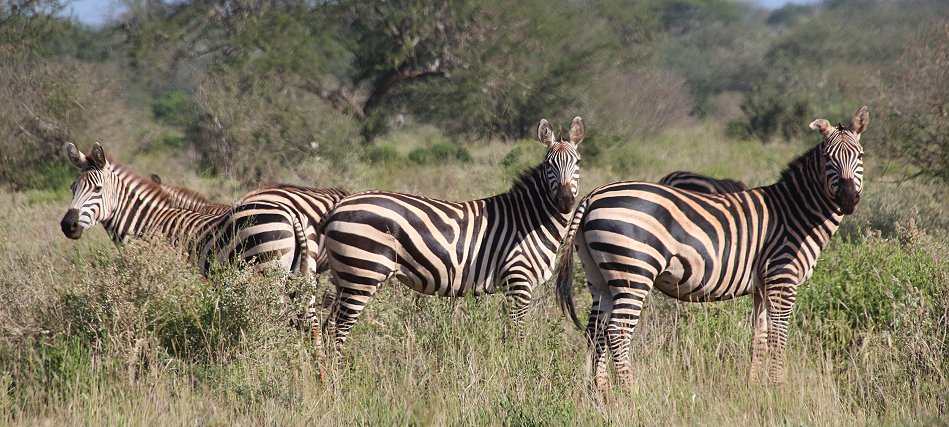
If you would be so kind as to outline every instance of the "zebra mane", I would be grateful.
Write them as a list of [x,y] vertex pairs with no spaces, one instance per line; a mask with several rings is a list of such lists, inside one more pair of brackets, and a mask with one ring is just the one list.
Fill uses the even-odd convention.
[[797,175],[807,167],[808,163],[812,162],[813,158],[819,153],[817,153],[823,143],[821,143],[813,147],[800,155],[790,162],[780,174],[780,180],[783,181]]
[[109,159],[112,170],[124,181],[131,186],[135,187],[135,191],[144,191],[153,194],[155,199],[162,201],[171,206],[174,202],[173,197],[162,189],[161,185],[155,183],[152,179],[142,176],[126,165],[116,161]]
[[167,193],[172,192],[180,193],[184,197],[200,202],[209,203],[210,201],[208,197],[202,193],[196,190],[192,189],[188,187],[170,184],[159,184],[163,190]]
[[522,170],[513,178],[512,183],[512,190],[519,187],[528,186],[535,177],[539,174],[541,169],[545,165],[542,161],[540,164],[534,166],[527,169]]

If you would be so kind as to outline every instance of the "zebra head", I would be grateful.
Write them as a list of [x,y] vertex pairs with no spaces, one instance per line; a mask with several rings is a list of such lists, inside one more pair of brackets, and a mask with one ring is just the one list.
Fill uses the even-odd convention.
[[72,239],[79,239],[84,230],[94,226],[97,222],[110,219],[116,207],[115,183],[117,178],[101,147],[98,143],[94,144],[91,155],[87,156],[80,152],[74,144],[68,143],[65,148],[67,156],[73,165],[80,168],[81,172],[71,186],[73,197],[68,210],[61,222],[61,229],[66,236]]
[[840,213],[848,215],[854,213],[860,200],[862,190],[863,172],[863,148],[859,142],[860,136],[869,126],[869,115],[867,107],[863,106],[855,114],[849,126],[842,125],[832,126],[830,122],[824,119],[818,119],[810,123],[809,127],[814,130],[818,130],[822,135],[822,141],[819,149],[823,163],[826,178],[824,188],[825,194],[839,209]]
[[560,141],[556,141],[553,130],[548,122],[542,118],[538,128],[538,140],[548,148],[544,163],[545,174],[549,192],[555,205],[561,214],[567,214],[571,212],[579,190],[579,166],[580,158],[577,147],[584,138],[584,126],[581,117],[577,116],[573,120],[569,132],[569,140],[563,140],[561,135]]

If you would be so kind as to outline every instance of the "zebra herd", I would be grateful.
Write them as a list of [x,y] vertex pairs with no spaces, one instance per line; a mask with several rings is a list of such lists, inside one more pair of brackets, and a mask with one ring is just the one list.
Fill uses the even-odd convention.
[[623,181],[601,186],[577,202],[580,161],[579,148],[585,133],[582,118],[575,117],[565,139],[541,119],[536,139],[548,149],[542,163],[522,173],[506,193],[465,203],[386,191],[367,191],[350,195],[339,189],[317,189],[291,185],[271,185],[252,190],[230,205],[214,204],[192,189],[162,183],[156,175],[147,178],[108,158],[97,143],[87,157],[71,143],[66,145],[67,158],[82,171],[72,185],[73,198],[60,226],[67,237],[78,240],[85,230],[101,222],[115,244],[146,235],[160,235],[190,253],[203,274],[225,263],[313,277],[328,270],[334,289],[327,293],[321,306],[331,311],[321,326],[314,319],[319,308],[313,298],[306,316],[318,341],[324,333],[331,337],[337,361],[350,331],[382,283],[394,277],[418,293],[443,296],[503,293],[513,328],[523,336],[523,320],[536,286],[548,280],[557,269],[557,297],[564,312],[581,328],[573,303],[574,251],[582,262],[592,300],[586,327],[595,384],[603,393],[608,389],[608,353],[621,384],[630,383],[629,343],[647,294],[654,288],[683,301],[720,301],[751,294],[754,300],[751,378],[776,383],[784,381],[783,358],[789,318],[797,287],[810,277],[821,251],[837,229],[843,216],[855,212],[862,189],[862,148],[858,140],[870,123],[867,108],[861,107],[847,126],[817,119],[809,127],[821,133],[822,142],[790,163],[774,185],[750,189],[741,181],[715,179],[688,172],[674,172],[654,183]]

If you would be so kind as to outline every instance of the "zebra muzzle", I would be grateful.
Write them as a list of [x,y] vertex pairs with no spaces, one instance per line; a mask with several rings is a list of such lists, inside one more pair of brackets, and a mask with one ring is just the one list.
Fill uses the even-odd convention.
[[847,215],[853,214],[855,212],[860,200],[860,195],[856,188],[855,183],[853,179],[846,179],[841,182],[841,185],[837,193],[837,203],[840,208],[841,213]]
[[81,237],[83,230],[78,224],[79,214],[79,209],[69,209],[61,221],[61,228],[65,236],[71,239],[78,239]]
[[559,190],[555,198],[555,203],[559,212],[563,214],[567,214],[572,212],[572,208],[576,198],[570,185],[564,185]]

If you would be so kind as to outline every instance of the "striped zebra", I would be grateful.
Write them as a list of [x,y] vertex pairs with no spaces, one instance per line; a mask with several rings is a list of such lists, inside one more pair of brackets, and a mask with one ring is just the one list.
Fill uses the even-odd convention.
[[[326,213],[340,200],[347,195],[347,191],[336,188],[312,188],[288,184],[269,184],[247,192],[235,202],[235,206],[262,201],[279,205],[306,217],[309,225],[303,233],[308,241],[307,247],[318,247],[315,227]],[[151,180],[160,185],[162,190],[172,199],[171,203],[174,207],[207,213],[218,213],[229,212],[232,207],[228,205],[212,202],[200,192],[187,187],[164,183],[158,174],[151,174]],[[306,260],[308,264],[306,270],[317,274],[326,271],[328,267],[325,255],[316,250],[308,252]]]
[[306,253],[308,249],[304,230],[312,227],[304,217],[302,222],[299,214],[274,201],[258,200],[239,204],[221,213],[208,213],[176,208],[173,199],[151,180],[140,176],[126,166],[108,160],[99,144],[94,145],[90,156],[86,156],[71,143],[66,146],[67,158],[82,171],[72,185],[73,198],[61,222],[61,229],[68,238],[79,239],[85,230],[98,223],[102,224],[116,245],[120,245],[128,239],[154,235],[165,237],[197,258],[202,273],[206,274],[212,266],[229,263],[251,264],[258,270],[275,267],[288,272],[307,271]]
[[[271,184],[247,192],[236,202],[237,206],[259,200],[269,200],[302,213],[308,217],[310,226],[304,230],[304,235],[307,240],[307,247],[318,248],[317,239],[314,227],[319,223],[323,215],[343,197],[348,193],[338,188],[323,188],[319,189],[283,184]],[[222,213],[230,211],[231,206],[213,202],[201,193],[188,187],[164,183],[159,175],[153,173],[150,180],[160,185],[162,190],[172,198],[172,205],[179,208],[209,213]],[[328,289],[324,294],[318,308],[315,294],[311,296],[307,304],[305,312],[291,319],[292,326],[302,331],[310,330],[319,338],[319,320],[332,303],[333,293]],[[306,259],[307,265],[306,271],[311,272],[315,276],[327,270],[328,266],[325,254],[317,250],[308,250]],[[296,298],[296,292],[292,292],[288,295],[292,301]]]
[[740,181],[728,179],[717,179],[686,171],[675,171],[665,176],[658,181],[659,184],[691,191],[709,194],[720,194],[738,192],[747,190],[748,186]]
[[385,280],[395,277],[408,287],[423,294],[446,296],[476,295],[504,292],[507,302],[508,314],[518,332],[530,302],[534,286],[548,279],[552,274],[556,253],[568,224],[579,186],[579,155],[577,149],[583,138],[584,126],[580,117],[575,117],[569,130],[569,140],[555,140],[553,129],[546,120],[541,120],[538,130],[539,141],[547,147],[545,160],[519,177],[508,192],[484,199],[464,202],[452,202],[387,191],[370,191],[346,197],[328,213],[321,225],[324,239],[323,247],[329,257],[331,279],[336,286],[337,298],[325,329],[334,329],[337,358],[349,333],[364,308]]
[[[863,170],[860,136],[870,124],[866,106],[858,110],[849,126],[832,126],[827,120],[817,119],[809,126],[822,134],[822,142],[790,163],[776,184],[745,191],[720,195],[707,195],[644,182],[618,182],[595,189],[579,203],[566,237],[564,251],[558,267],[558,297],[563,308],[580,328],[572,299],[573,251],[575,247],[583,264],[592,300],[586,332],[592,349],[592,364],[597,388],[605,392],[609,386],[606,353],[611,352],[618,379],[626,386],[630,380],[629,346],[632,331],[637,324],[645,298],[654,286],[665,294],[684,301],[722,301],[752,293],[754,301],[750,378],[780,384],[785,378],[783,363],[789,319],[798,286],[810,277],[821,252],[839,226],[843,216],[855,212],[862,192]],[[770,352],[771,361],[766,379],[763,370]]]

